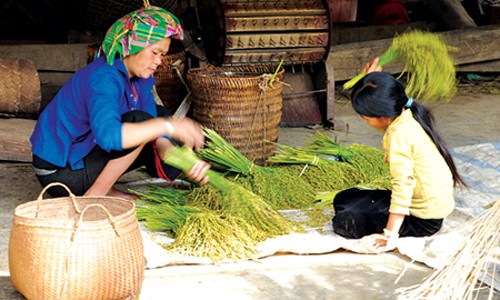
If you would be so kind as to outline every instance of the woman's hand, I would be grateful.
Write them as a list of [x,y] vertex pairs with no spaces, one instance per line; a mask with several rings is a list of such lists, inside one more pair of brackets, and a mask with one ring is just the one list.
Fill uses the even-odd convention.
[[204,136],[201,125],[193,120],[185,117],[186,118],[171,118],[167,121],[173,126],[169,129],[167,127],[167,134],[174,139],[180,141],[185,145],[193,149],[198,150],[203,148],[204,142]]
[[362,68],[362,72],[366,73],[367,74],[373,72],[380,72],[382,71],[382,67],[378,65],[379,59],[379,57],[376,57],[373,59]]
[[200,160],[197,164],[192,167],[186,174],[187,177],[191,180],[195,182],[199,182],[202,186],[203,185],[207,184],[209,180],[209,176],[206,176],[206,172],[210,169],[210,165],[207,162]]

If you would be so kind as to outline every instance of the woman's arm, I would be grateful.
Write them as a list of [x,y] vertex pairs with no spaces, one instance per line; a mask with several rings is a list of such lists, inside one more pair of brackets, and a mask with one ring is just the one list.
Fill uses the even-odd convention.
[[[177,119],[173,118],[167,119],[160,117],[136,123],[123,123],[122,130],[122,145],[124,149],[132,148],[154,140],[161,136],[166,135],[181,142],[185,145],[195,149],[202,149],[204,142],[204,136],[202,130],[201,125],[188,118]],[[171,123],[169,126],[167,122]]]

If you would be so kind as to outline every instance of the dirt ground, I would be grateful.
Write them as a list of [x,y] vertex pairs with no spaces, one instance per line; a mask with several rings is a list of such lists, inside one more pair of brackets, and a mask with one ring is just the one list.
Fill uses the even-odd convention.
[[[215,266],[208,265],[175,266],[152,270],[147,270],[140,299],[341,299],[395,299],[394,290],[399,287],[416,284],[422,281],[432,270],[424,265],[416,264],[409,265],[409,259],[397,253],[387,253],[380,255],[364,255],[341,251],[320,255],[281,255],[269,257],[257,262],[245,262]],[[488,142],[500,142],[500,98],[497,87],[492,93],[479,93],[468,88],[462,88],[457,96],[449,103],[437,104],[430,104],[441,132],[449,147],[456,147]],[[8,243],[14,208],[19,204],[36,199],[40,193],[41,188],[31,170],[30,164],[22,163],[0,162],[1,197],[0,206],[0,251],[4,254],[0,258],[0,299],[11,300],[24,298],[14,290],[10,282],[8,262]],[[347,124],[344,128],[328,131],[344,144],[361,143],[380,148],[382,134],[371,128],[355,114],[347,101],[339,99],[336,105],[336,118]],[[301,145],[309,135],[314,133],[314,128],[281,128],[279,142],[285,144],[294,146]],[[119,182],[125,187],[128,182],[135,179],[133,174],[124,178]],[[394,282],[405,268],[409,269],[399,282]]]

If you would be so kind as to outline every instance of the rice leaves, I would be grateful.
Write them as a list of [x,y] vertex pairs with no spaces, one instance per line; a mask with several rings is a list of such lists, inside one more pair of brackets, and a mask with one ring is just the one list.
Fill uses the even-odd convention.
[[[447,45],[443,37],[436,33],[427,32],[419,30],[412,30],[396,36],[393,40],[390,46],[379,58],[379,65],[382,66],[397,60],[403,62],[404,66],[400,78],[406,74],[406,91],[407,95],[416,99],[421,102],[443,100],[447,101],[453,97],[457,90],[456,73],[455,64],[453,58],[449,53],[450,50],[455,50]],[[362,78],[367,74],[362,71],[360,74],[348,81],[343,86],[344,89],[350,89]]]
[[132,191],[136,194],[141,197],[136,208],[138,220],[144,222],[149,229],[153,231],[168,232],[175,235],[179,227],[183,225],[188,215],[200,211],[193,207],[185,206],[188,191],[180,190],[164,189],[159,187],[151,186],[144,192]]
[[334,139],[324,132],[320,131],[316,131],[309,139],[309,141],[306,147],[302,148],[303,150],[308,152],[328,156],[324,158],[345,161],[353,155],[349,148],[343,147]]
[[193,213],[197,213],[199,210],[193,207],[173,205],[167,203],[157,204],[139,206],[136,207],[138,221],[144,221],[150,230],[160,232],[168,232],[175,235],[180,227],[185,223],[188,216]]

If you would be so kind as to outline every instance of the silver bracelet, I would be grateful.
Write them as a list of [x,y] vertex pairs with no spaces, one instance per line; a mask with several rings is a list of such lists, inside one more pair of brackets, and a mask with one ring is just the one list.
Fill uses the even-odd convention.
[[172,137],[174,133],[174,128],[172,124],[168,118],[165,122],[165,124],[167,131],[167,135],[168,137]]
[[390,231],[389,229],[385,228],[384,227],[383,232],[384,236],[388,238],[386,239],[397,239],[399,238],[399,234],[396,232]]

